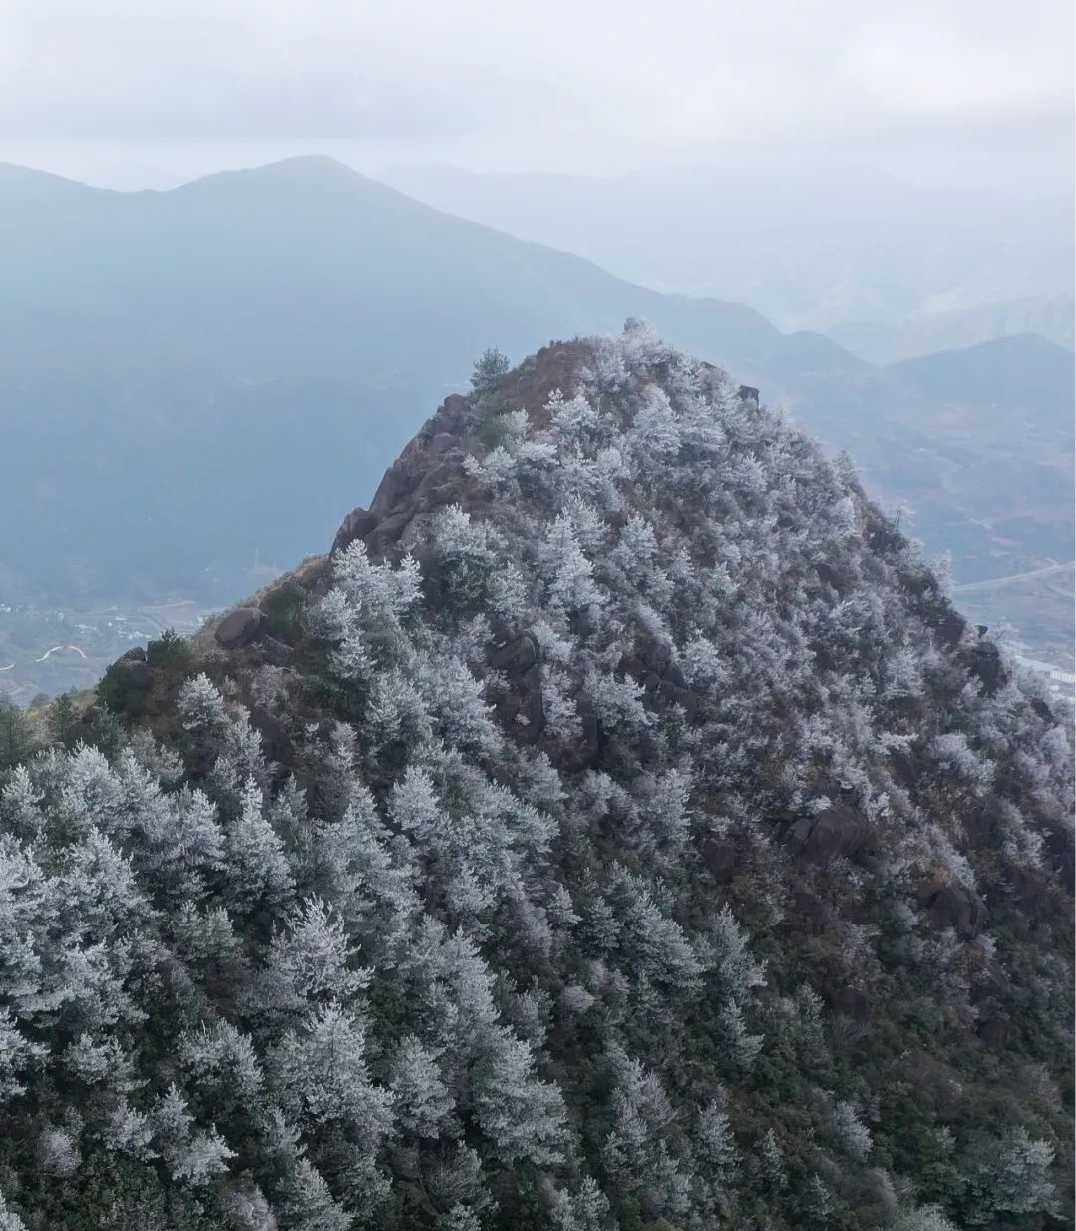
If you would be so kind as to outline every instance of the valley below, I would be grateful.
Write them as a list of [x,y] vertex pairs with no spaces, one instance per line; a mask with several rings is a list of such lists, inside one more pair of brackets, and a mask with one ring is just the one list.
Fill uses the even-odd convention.
[[185,598],[156,604],[113,604],[96,606],[85,610],[0,604],[0,693],[26,707],[43,695],[49,697],[71,690],[79,691],[93,688],[111,663],[135,646],[143,646],[169,628],[182,635],[195,632],[215,609]]

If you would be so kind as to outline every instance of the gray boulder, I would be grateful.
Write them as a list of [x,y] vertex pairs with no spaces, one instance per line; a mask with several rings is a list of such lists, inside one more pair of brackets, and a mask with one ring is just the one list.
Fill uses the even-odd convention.
[[258,638],[264,627],[266,620],[265,614],[256,607],[240,607],[225,616],[216,629],[215,636],[218,643],[225,649],[237,649],[249,644]]
[[333,555],[343,550],[353,541],[364,538],[375,528],[378,522],[377,516],[358,505],[346,516],[335,536],[331,551]]

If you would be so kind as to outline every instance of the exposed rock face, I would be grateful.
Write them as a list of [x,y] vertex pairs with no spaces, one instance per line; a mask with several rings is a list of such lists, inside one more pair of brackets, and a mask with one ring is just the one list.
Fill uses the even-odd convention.
[[624,671],[642,684],[648,697],[652,700],[659,700],[666,704],[682,706],[689,718],[694,715],[699,700],[691,690],[680,666],[674,662],[671,649],[644,635],[637,638],[633,654],[624,660],[622,666]]
[[817,564],[816,568],[820,579],[827,584],[832,586],[838,593],[842,593],[846,587],[847,583],[846,579],[842,578],[832,566],[823,560]]
[[969,888],[953,883],[941,888],[928,899],[928,906],[933,919],[940,928],[952,928],[961,939],[969,940],[981,931],[986,918],[986,906]]
[[[337,554],[353,541],[363,540],[373,554],[380,555],[398,543],[411,544],[416,520],[452,503],[466,510],[478,507],[488,494],[482,484],[469,475],[464,464],[468,457],[482,459],[490,450],[472,431],[473,407],[471,398],[452,393],[424,425],[385,474],[368,510],[358,507],[345,518],[333,541],[332,554]],[[570,389],[589,356],[586,346],[571,342],[540,353],[533,362],[507,375],[502,383],[502,403],[507,410],[522,407],[539,423],[544,416],[547,399],[556,389]]]
[[358,506],[345,518],[334,539],[331,554],[337,554],[357,539],[364,541],[373,553],[380,554],[404,538],[417,517],[438,507],[457,502],[466,503],[475,496],[474,483],[469,483],[463,464],[465,457],[484,454],[485,446],[465,433],[472,410],[469,400],[459,395],[451,395],[419,432],[384,476],[368,510]]
[[437,455],[443,454],[455,448],[458,442],[457,437],[450,433],[441,431],[435,434],[430,438],[429,447],[430,454]]
[[488,654],[489,664],[496,670],[503,671],[512,677],[520,677],[536,664],[539,658],[539,647],[535,635],[528,631],[511,641],[497,648],[491,649]]
[[592,699],[582,687],[569,695],[575,706],[579,721],[580,737],[577,743],[566,752],[566,764],[571,772],[576,772],[593,766],[598,758],[601,746],[601,734],[597,711]]
[[988,1047],[997,1052],[1003,1051],[1008,1040],[1009,1026],[1009,1021],[1006,1015],[998,1013],[998,1014],[985,1016],[981,1019],[977,1027],[977,1033],[979,1037]]
[[721,885],[729,883],[734,877],[738,862],[738,855],[735,844],[731,841],[707,835],[700,843],[700,852],[704,865],[716,884]]
[[152,683],[152,672],[145,660],[145,654],[140,658],[129,658],[125,656],[119,663],[125,668],[128,675],[137,687],[142,690],[148,689]]
[[260,609],[253,607],[239,607],[224,617],[215,630],[216,641],[225,649],[238,649],[251,643],[261,634],[267,618]]
[[359,505],[345,518],[335,537],[331,550],[333,554],[340,551],[357,539],[363,539],[376,527],[378,519],[375,514],[363,508]]
[[791,838],[793,847],[801,858],[809,862],[825,864],[839,856],[851,858],[863,851],[871,841],[871,825],[856,809],[842,803],[831,804],[816,816],[802,818],[792,827]]
[[294,651],[288,645],[273,637],[263,633],[258,640],[259,650],[264,661],[274,666],[283,667],[290,665],[294,660]]
[[872,1015],[870,1000],[863,991],[852,986],[846,986],[835,990],[832,999],[832,1006],[835,1011],[858,1023],[865,1023],[869,1021]]
[[994,695],[1007,677],[1007,673],[1002,663],[997,646],[987,641],[980,641],[965,653],[964,660],[968,668],[980,681],[986,694],[990,696]]
[[277,717],[263,706],[255,704],[250,711],[250,724],[260,734],[262,750],[269,760],[285,768],[290,768],[294,762],[292,742],[283,725]]

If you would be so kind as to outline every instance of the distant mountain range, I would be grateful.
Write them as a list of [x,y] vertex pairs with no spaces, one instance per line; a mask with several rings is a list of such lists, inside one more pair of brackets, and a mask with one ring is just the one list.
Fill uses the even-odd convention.
[[[930,364],[879,370],[817,332],[784,333],[751,308],[715,299],[661,294],[612,277],[590,262],[445,214],[324,158],[305,158],[213,176],[168,192],[115,193],[17,167],[0,167],[0,406],[4,435],[0,463],[0,600],[157,599],[175,594],[227,602],[249,589],[248,565],[290,565],[330,531],[413,433],[432,401],[466,384],[472,360],[492,343],[516,359],[551,338],[618,330],[626,316],[647,317],[674,343],[720,365],[860,460],[886,501],[910,496],[919,509],[910,526],[934,552],[952,546],[963,579],[1016,571],[1024,561],[1071,552],[1071,474],[1063,474],[1064,419],[1072,397],[1071,363],[1041,339],[1015,339],[1005,351],[976,348]],[[974,511],[951,469],[978,465],[985,448],[995,482]],[[1003,398],[992,383],[1002,368],[1007,382]]]
[[376,478],[412,433],[432,399],[466,383],[472,359],[493,341],[515,356],[554,336],[619,328],[626,314],[648,315],[685,344],[744,371],[796,372],[804,359],[823,370],[858,363],[827,339],[787,338],[756,313],[739,305],[665,297],[619,282],[589,263],[446,216],[326,159],[298,159],[252,171],[217,175],[169,192],[119,194],[8,166],[0,175],[0,357],[6,377],[2,409],[8,446],[0,454],[0,505],[6,524],[23,526],[2,545],[7,572],[49,593],[109,593],[131,584],[150,597],[164,589],[197,590],[216,560],[221,594],[242,593],[233,571],[271,548],[288,563],[335,524],[343,507]]
[[539,174],[477,174],[449,168],[397,168],[386,177],[398,188],[438,208],[588,257],[621,276],[664,291],[709,295],[749,303],[784,329],[819,329],[872,362],[887,362],[1016,333],[1035,332],[1070,348],[1073,340],[1074,199],[1071,190],[1054,196],[975,191],[925,190],[865,166],[862,161],[805,150],[799,155],[724,157],[722,162],[603,178]]
[[887,363],[949,349],[969,347],[982,341],[1028,334],[1037,334],[1070,351],[1074,350],[1074,321],[1076,302],[1070,293],[980,304],[971,307],[923,310],[897,322],[864,322],[832,328],[830,335],[856,353],[874,362]]

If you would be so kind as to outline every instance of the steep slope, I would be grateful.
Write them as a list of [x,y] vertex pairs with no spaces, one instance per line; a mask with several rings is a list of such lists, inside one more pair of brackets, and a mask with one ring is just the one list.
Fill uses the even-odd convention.
[[449,397],[387,473],[371,506],[347,516],[332,547],[186,645],[165,639],[111,667],[81,728],[99,747],[57,747],[9,775],[0,796],[4,1095],[0,1176],[11,1228],[350,1228],[738,1229],[1060,1227],[1071,1192],[1071,748],[1046,699],[952,609],[923,561],[843,470],[723,376],[634,326],[620,339],[551,346],[506,375],[485,363],[472,398]]
[[[240,568],[271,549],[284,562],[329,531],[339,507],[377,479],[421,421],[426,407],[464,379],[474,356],[492,339],[511,353],[524,354],[553,336],[618,328],[627,314],[649,314],[679,340],[746,372],[780,362],[786,337],[756,313],[738,305],[659,296],[616,280],[588,263],[439,213],[326,159],[311,158],[211,177],[166,193],[116,194],[9,167],[0,176],[0,358],[4,368],[4,449],[0,451],[0,515],[27,528],[4,545],[4,564],[55,594],[110,600],[131,590],[156,601],[173,591],[207,592],[207,568],[222,560],[225,584],[205,596],[233,600],[244,591]],[[816,339],[812,367],[857,363],[826,339]],[[798,341],[792,367],[812,351]]]

